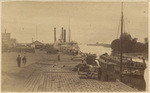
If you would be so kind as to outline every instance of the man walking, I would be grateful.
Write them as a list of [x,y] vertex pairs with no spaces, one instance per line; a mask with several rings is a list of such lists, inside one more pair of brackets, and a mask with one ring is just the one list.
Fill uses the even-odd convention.
[[19,54],[17,58],[17,64],[19,68],[21,64],[21,58]]
[[22,59],[24,65],[26,65],[26,57],[25,55]]

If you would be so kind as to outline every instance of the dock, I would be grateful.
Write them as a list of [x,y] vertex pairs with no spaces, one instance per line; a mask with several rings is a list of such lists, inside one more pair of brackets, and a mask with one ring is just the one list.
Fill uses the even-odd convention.
[[[12,91],[16,92],[19,88],[21,90],[19,91],[30,92],[137,92],[138,90],[132,88],[126,85],[119,81],[113,82],[107,82],[101,81],[94,79],[80,79],[76,71],[72,71],[72,69],[78,64],[82,62],[78,61],[73,61],[71,60],[71,56],[67,55],[61,55],[61,60],[59,61],[55,60],[57,59],[57,54],[55,55],[49,55],[45,53],[34,54],[30,53],[27,54],[27,62],[28,62],[26,66],[21,66],[23,67],[19,68],[12,62],[11,63],[13,66],[13,68],[7,68],[6,70],[5,65],[7,65],[7,67],[9,67],[8,65],[10,60],[15,59],[15,54],[16,54],[17,57],[17,53],[10,53],[9,54],[9,56],[5,57],[5,55],[8,55],[8,54],[2,54],[3,58],[3,62],[4,68],[2,68],[2,78],[12,78],[10,79],[2,79],[5,81],[2,81],[2,91],[8,91],[6,92]],[[9,74],[13,74],[15,75],[15,79],[12,75]],[[15,71],[11,72],[9,71],[13,69]],[[9,89],[9,86],[11,86],[11,89]]]

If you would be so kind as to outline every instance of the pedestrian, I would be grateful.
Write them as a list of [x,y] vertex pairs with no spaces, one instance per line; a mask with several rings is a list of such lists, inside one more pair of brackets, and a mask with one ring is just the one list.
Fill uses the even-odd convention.
[[19,68],[21,65],[21,58],[19,54],[17,58],[17,64]]
[[25,55],[22,59],[24,65],[26,65],[26,62],[27,60]]
[[58,61],[60,61],[60,54],[58,54]]
[[76,55],[78,55],[78,50],[76,50]]
[[60,52],[58,50],[58,61],[60,61]]

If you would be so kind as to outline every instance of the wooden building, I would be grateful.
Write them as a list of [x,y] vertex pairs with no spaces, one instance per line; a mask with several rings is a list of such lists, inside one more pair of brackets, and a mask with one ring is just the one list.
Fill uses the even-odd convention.
[[37,41],[32,42],[30,45],[30,47],[37,49],[39,49],[43,47],[44,45],[44,44],[36,40]]

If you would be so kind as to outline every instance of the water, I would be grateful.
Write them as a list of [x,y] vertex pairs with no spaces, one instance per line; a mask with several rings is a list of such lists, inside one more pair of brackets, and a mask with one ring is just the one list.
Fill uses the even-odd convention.
[[101,55],[105,53],[111,54],[111,48],[107,48],[102,46],[91,46],[83,45],[79,45],[80,49],[80,51],[84,52],[82,53],[87,53],[96,54],[97,56]]
[[[148,89],[149,88],[145,86],[148,86],[148,67],[145,69],[144,78],[140,78],[139,80],[139,78],[126,76],[123,78],[128,80],[126,81],[136,81],[131,83],[133,84],[126,83],[126,84],[136,88],[139,90],[146,90],[147,91]],[[79,45],[80,49],[80,51],[84,52],[82,53],[87,53],[96,54],[98,59],[99,55],[101,55],[105,53],[111,54],[111,48],[100,46],[91,46],[83,45]],[[148,65],[148,63],[147,65],[148,61],[146,61],[147,67]],[[135,60],[140,60],[138,59],[137,59]],[[146,87],[146,89],[144,88]],[[139,82],[136,82],[137,81]]]

